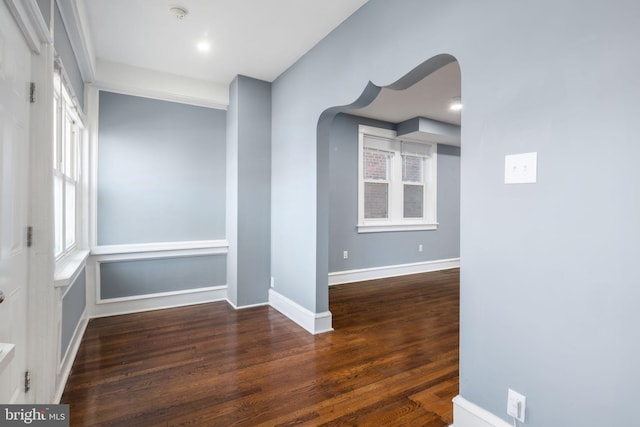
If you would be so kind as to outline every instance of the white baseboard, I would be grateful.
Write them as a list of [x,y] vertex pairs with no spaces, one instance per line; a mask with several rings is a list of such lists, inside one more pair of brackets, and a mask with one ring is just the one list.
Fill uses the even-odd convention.
[[317,334],[332,331],[332,315],[330,311],[319,313],[315,313],[298,304],[274,290],[270,288],[269,293],[269,305],[274,308],[312,334]]
[[459,395],[453,399],[454,411],[454,424],[450,427],[512,427],[512,425],[488,411],[472,403]]
[[214,302],[219,301],[223,301],[227,299],[227,285],[217,287],[202,289],[197,289],[186,291],[167,293],[163,295],[159,294],[149,295],[146,297],[137,297],[129,299],[123,299],[116,302],[112,302],[100,304],[95,304],[92,308],[91,318],[105,317],[117,315],[148,311]]
[[335,272],[329,273],[329,286],[341,284],[399,276],[428,272],[456,268],[460,267],[460,258],[447,259],[396,265]]
[[266,306],[269,306],[269,302],[246,305],[238,306],[232,302],[232,301],[227,298],[226,300],[228,304],[232,306],[235,310],[240,310],[250,308]]
[[87,327],[88,323],[88,318],[85,311],[82,316],[80,321],[77,326],[63,358],[60,364],[58,375],[58,379],[54,403],[59,403],[68,379],[71,369]]

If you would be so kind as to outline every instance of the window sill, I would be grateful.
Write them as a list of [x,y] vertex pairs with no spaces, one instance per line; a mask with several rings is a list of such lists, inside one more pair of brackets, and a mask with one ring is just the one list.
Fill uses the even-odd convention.
[[358,224],[357,227],[357,232],[360,233],[392,232],[407,231],[414,231],[437,230],[438,223],[431,223],[427,224],[388,224],[380,225]]
[[86,264],[87,257],[89,256],[90,250],[75,250],[58,262],[56,264],[54,276],[54,287],[65,287],[71,285],[76,279]]

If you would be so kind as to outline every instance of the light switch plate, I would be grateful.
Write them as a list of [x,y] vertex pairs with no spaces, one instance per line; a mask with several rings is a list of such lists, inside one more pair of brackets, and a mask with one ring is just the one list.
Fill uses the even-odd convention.
[[513,184],[536,183],[537,179],[537,152],[533,152],[531,153],[527,153],[507,155],[505,157],[505,184]]

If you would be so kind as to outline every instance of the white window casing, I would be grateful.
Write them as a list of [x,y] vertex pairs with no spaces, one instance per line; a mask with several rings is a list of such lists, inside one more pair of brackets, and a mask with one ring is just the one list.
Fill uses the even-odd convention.
[[[358,162],[358,218],[357,229],[359,233],[397,231],[437,230],[437,144],[406,140],[397,137],[396,131],[361,125],[359,129]],[[386,197],[386,213],[384,204]]]
[[58,262],[72,253],[76,249],[79,235],[80,202],[82,163],[81,165],[83,140],[82,133],[84,127],[75,102],[60,72],[57,69],[54,78],[54,163],[53,167],[54,181],[55,257]]

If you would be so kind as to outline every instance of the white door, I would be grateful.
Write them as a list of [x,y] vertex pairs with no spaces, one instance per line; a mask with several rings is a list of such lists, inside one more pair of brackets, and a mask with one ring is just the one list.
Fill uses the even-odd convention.
[[0,290],[4,295],[4,300],[0,305],[0,382],[0,403],[27,403],[28,398],[24,390],[27,350],[27,306],[28,252],[26,244],[28,189],[29,105],[29,85],[31,70],[31,52],[4,2],[0,0]]

